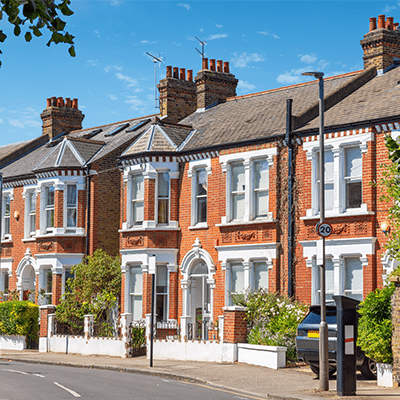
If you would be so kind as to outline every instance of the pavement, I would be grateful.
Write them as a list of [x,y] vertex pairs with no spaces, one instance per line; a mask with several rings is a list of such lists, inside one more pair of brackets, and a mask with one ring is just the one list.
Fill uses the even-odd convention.
[[351,399],[364,400],[368,399],[379,400],[400,400],[400,388],[386,388],[378,387],[376,381],[365,380],[358,372],[357,379],[357,396],[337,396],[335,375],[329,382],[329,391],[325,392],[319,391],[319,381],[307,366],[301,365],[277,370],[241,363],[220,363],[167,360],[153,360],[153,367],[149,367],[149,361],[146,357],[122,358],[99,356],[86,356],[74,354],[46,353],[40,353],[36,350],[13,351],[9,350],[0,350],[0,360],[14,361],[32,363],[68,366],[82,368],[94,368],[120,371],[126,373],[145,374],[186,381],[204,385],[223,388],[251,398],[255,398],[283,400]]

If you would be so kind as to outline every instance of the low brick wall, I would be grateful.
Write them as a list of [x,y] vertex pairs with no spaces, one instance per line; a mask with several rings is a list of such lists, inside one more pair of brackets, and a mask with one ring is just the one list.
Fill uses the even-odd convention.
[[392,296],[391,303],[392,301],[392,321],[393,327],[392,340],[393,362],[393,383],[397,388],[400,384],[400,281],[399,277],[393,277],[389,279],[395,284],[395,291]]

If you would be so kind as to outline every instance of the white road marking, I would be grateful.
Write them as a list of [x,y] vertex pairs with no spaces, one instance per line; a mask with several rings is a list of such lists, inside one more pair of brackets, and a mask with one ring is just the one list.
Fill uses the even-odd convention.
[[25,375],[31,375],[43,378],[44,378],[46,377],[40,374],[32,373],[28,373],[23,371],[19,371],[10,369],[3,369],[3,371],[13,372]]
[[44,378],[46,377],[40,374],[35,374],[37,373],[33,374],[33,375],[39,377]]
[[80,395],[76,392],[72,390],[67,388],[56,382],[54,382],[54,384],[65,390],[71,394],[75,397],[81,397],[81,395]]

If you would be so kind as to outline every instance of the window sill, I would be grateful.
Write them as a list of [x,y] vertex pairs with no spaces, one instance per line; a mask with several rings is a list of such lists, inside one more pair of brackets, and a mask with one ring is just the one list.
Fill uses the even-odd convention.
[[[71,233],[71,232],[66,233],[54,232],[48,232],[50,233],[36,235],[32,240],[45,238],[54,237],[85,237],[85,233],[79,233],[75,232]],[[23,239],[23,241],[30,241],[30,239]]]
[[256,219],[258,220],[244,221],[234,221],[227,223],[216,224],[215,226],[218,227],[229,227],[234,226],[253,225],[269,223],[274,223],[277,221],[274,219]]
[[27,242],[32,242],[36,241],[36,236],[31,236],[33,237],[30,237],[22,239],[22,242],[26,243]]
[[[335,214],[325,213],[325,219],[327,219],[345,217],[363,216],[370,215],[375,215],[375,212],[367,211],[363,211],[358,209],[353,211],[348,211],[341,213]],[[316,215],[310,216],[306,216],[300,217],[300,220],[305,220],[303,221],[312,220],[319,220],[321,215],[317,214]]]
[[117,231],[120,233],[138,232],[147,231],[179,231],[182,229],[179,227],[170,226],[164,225],[166,226],[162,225],[161,226],[149,227],[141,226],[137,226],[125,229],[121,229]]
[[8,238],[6,239],[2,239],[1,242],[3,244],[12,243],[13,239],[12,241],[12,238]]
[[200,223],[198,224],[197,224],[193,226],[189,226],[188,229],[190,230],[194,230],[209,229],[209,225],[208,227],[207,223]]

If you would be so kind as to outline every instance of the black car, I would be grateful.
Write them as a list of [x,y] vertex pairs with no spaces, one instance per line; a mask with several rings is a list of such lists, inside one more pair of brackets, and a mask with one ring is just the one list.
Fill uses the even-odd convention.
[[[310,306],[309,312],[304,319],[299,325],[297,329],[296,344],[297,356],[299,360],[307,363],[315,374],[319,375],[319,325],[321,320],[320,313],[320,305]],[[335,373],[337,368],[336,363],[337,333],[336,310],[336,306],[327,304],[326,307],[326,319],[328,326],[328,342],[329,364],[329,374],[332,375]],[[370,379],[376,379],[376,362],[365,356],[364,352],[357,346],[356,360],[357,367],[365,378]]]

